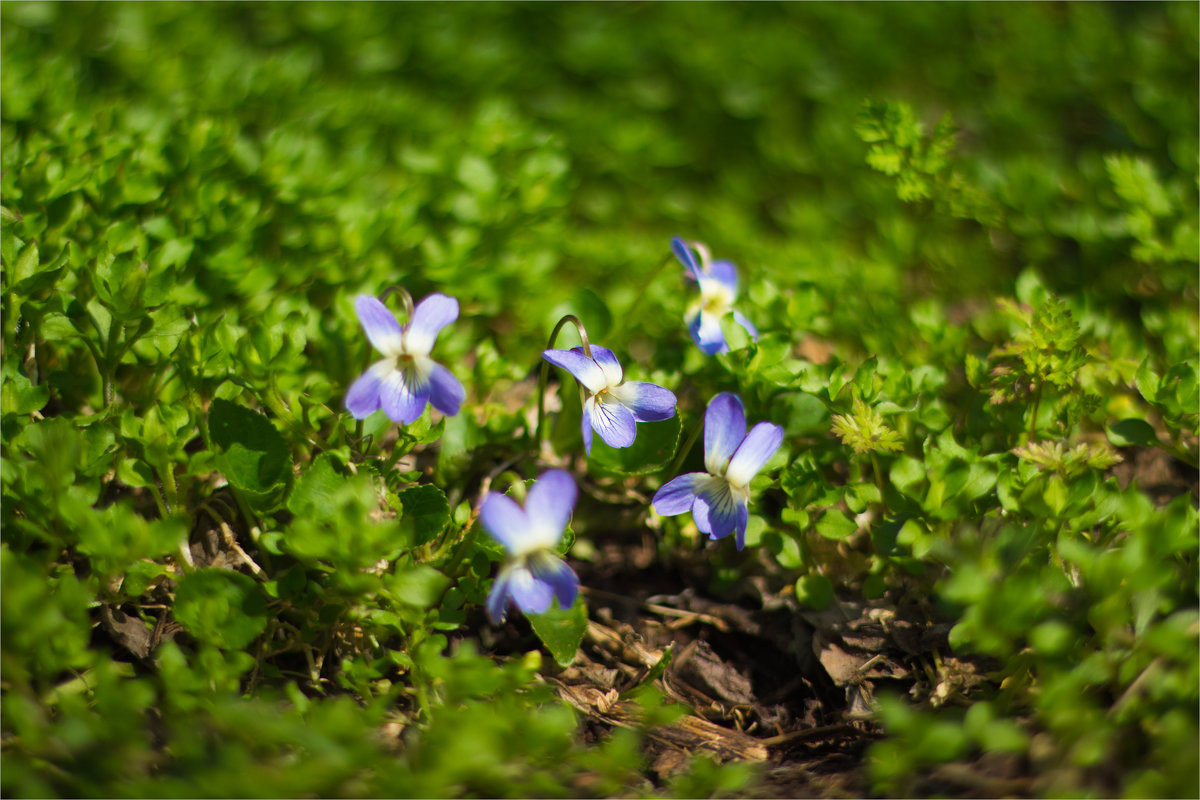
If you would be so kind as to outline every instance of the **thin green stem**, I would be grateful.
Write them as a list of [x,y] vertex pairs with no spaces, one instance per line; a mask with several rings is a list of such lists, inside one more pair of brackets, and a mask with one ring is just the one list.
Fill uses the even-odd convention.
[[[636,315],[649,292],[650,287],[667,266],[675,261],[673,254],[663,260],[656,269],[651,270],[645,281],[639,288],[633,303],[626,312],[626,319],[632,320],[637,319]],[[628,326],[620,326],[624,330],[628,330]]]
[[173,465],[168,462],[158,469],[158,471],[163,482],[165,496],[165,500],[169,509],[180,508],[178,489],[177,484],[173,470]]
[[353,438],[349,443],[352,449],[352,461],[359,462],[365,457],[365,453],[360,447],[364,438],[365,419],[357,419]]
[[412,682],[417,694],[418,706],[421,713],[425,720],[429,720],[431,715],[430,704],[423,676]]
[[[543,442],[545,411],[545,391],[548,383],[549,369],[549,362],[543,358],[540,371],[537,396],[538,400],[538,413],[534,444],[540,452]],[[548,340],[546,349],[553,349],[557,337],[562,328],[569,322],[573,324],[576,328],[582,343],[582,347],[586,356],[592,359],[592,353],[589,340],[585,329],[582,323],[576,316],[568,314],[561,318],[554,328]]]
[[159,512],[160,518],[165,520],[170,516],[170,512],[164,500],[162,495],[157,486],[152,483],[147,486]]
[[177,559],[177,563],[181,571],[185,574],[192,573],[195,569],[195,564],[192,558],[188,539],[185,534],[179,543]]
[[239,490],[233,487],[230,487],[237,506],[242,515],[252,539],[257,543],[256,529],[260,529],[260,523],[253,511]]
[[406,449],[398,440],[393,446],[391,453],[385,461],[381,471],[385,477],[390,474],[399,460],[410,452],[411,448]]
[[197,427],[199,431],[206,450],[215,451],[215,448],[208,423],[208,411],[211,401],[209,397],[203,396],[201,399],[201,405],[202,413],[196,414]]
[[885,487],[883,483],[882,471],[880,467],[877,453],[872,451],[870,455],[870,459],[874,475],[875,484],[882,494],[885,490]]
[[110,392],[110,380],[108,376],[106,365],[106,360],[96,344],[86,337],[82,337],[82,341],[92,355],[102,380],[102,399],[108,397]]
[[672,475],[677,474],[683,462],[698,438],[703,428],[703,423],[701,420],[694,428],[686,441],[677,454],[675,459],[670,468],[669,473]]
[[1039,383],[1035,394],[1030,423],[1030,428],[1028,437],[1028,441],[1033,442],[1036,437],[1036,431],[1040,402],[1042,395],[1042,384]]
[[259,395],[267,406],[285,425],[302,438],[308,439],[306,430],[289,408],[278,389],[273,374],[269,379],[268,388]]
[[108,410],[115,398],[115,373],[120,356],[113,357],[119,346],[122,325],[114,318],[110,318],[108,334],[104,354],[104,363],[102,371],[103,393],[103,407]]
[[468,521],[468,527],[464,529],[464,537],[454,552],[451,559],[443,573],[449,575],[455,583],[460,576],[459,571],[467,553],[471,551],[478,536],[477,514],[473,512],[471,517]]
[[110,352],[110,360],[115,371],[116,367],[124,356],[133,346],[152,326],[152,322],[149,317],[144,317],[138,328],[131,333],[122,324],[122,330],[124,334],[121,338],[117,352],[114,357]]

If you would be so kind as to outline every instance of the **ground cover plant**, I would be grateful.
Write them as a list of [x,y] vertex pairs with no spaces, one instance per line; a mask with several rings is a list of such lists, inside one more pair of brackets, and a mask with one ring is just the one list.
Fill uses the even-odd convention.
[[0,783],[6,796],[1195,796],[1200,793],[1197,538],[1198,4],[72,4],[0,3],[0,262],[2,266]]

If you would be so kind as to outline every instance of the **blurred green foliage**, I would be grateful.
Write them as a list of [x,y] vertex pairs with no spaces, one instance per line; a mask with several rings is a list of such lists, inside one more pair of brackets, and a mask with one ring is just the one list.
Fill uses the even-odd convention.
[[[774,562],[801,603],[820,608],[846,596],[921,596],[953,622],[952,647],[1000,665],[971,687],[941,673],[927,696],[880,699],[876,717],[886,736],[868,755],[875,792],[911,795],[933,765],[989,751],[1020,754],[1044,794],[1196,796],[1198,703],[1197,514],[1198,8],[1196,4],[67,4],[10,1],[0,5],[0,263],[2,267],[2,782],[5,795],[700,796],[750,791],[751,771],[701,760],[668,783],[648,783],[637,730],[585,745],[575,715],[536,677],[539,655],[493,658],[479,612],[501,553],[472,523],[481,482],[530,479],[535,376],[548,331],[563,314],[576,313],[634,376],[675,390],[681,414],[629,451],[604,450],[575,469],[598,483],[622,475],[650,495],[674,460],[699,469],[700,451],[678,452],[716,391],[738,391],[751,418],[782,424],[786,443],[756,479],[748,543]],[[468,387],[463,412],[397,429],[379,414],[357,425],[341,408],[345,390],[371,357],[353,310],[354,295],[396,285],[458,297],[462,317],[439,338],[437,355]],[[741,269],[741,308],[763,334],[714,359],[697,352],[681,320],[690,297],[666,243],[675,234],[701,239]],[[1167,496],[1112,468],[1150,452],[1170,464]],[[568,384],[550,443],[563,456],[579,452],[577,407]],[[664,550],[695,534],[686,516],[661,523]],[[716,547],[714,575],[734,575],[748,563]],[[574,536],[600,535],[606,522],[576,515]],[[550,650],[563,661],[577,645],[576,629]]]

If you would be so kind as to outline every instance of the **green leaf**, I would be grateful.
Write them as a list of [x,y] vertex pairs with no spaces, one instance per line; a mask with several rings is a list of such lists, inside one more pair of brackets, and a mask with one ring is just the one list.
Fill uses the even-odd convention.
[[1123,154],[1116,154],[1105,157],[1105,166],[1116,192],[1121,199],[1131,206],[1144,209],[1154,216],[1166,216],[1172,211],[1172,204],[1166,192],[1159,181],[1154,169],[1146,160]]
[[77,525],[78,551],[88,556],[94,574],[111,578],[123,574],[142,559],[156,559],[177,549],[186,539],[188,526],[182,517],[173,517],[148,520],[138,515],[126,503],[119,503],[80,520]]
[[1015,294],[1018,300],[1025,305],[1037,307],[1043,304],[1047,296],[1047,290],[1041,278],[1036,269],[1031,267],[1025,269],[1018,275],[1015,285]]
[[970,463],[967,479],[958,494],[968,500],[975,500],[990,491],[995,485],[997,476],[995,470],[983,463],[976,461]]
[[785,433],[789,438],[811,434],[828,429],[829,410],[819,398],[806,392],[792,392],[774,401],[785,410],[783,414]]
[[866,403],[872,403],[877,392],[877,386],[882,380],[879,374],[878,356],[872,355],[857,368],[853,381],[854,386],[859,390],[859,397]]
[[125,253],[140,247],[145,242],[145,235],[135,218],[126,218],[112,224],[103,234],[103,240],[109,251],[115,254]]
[[254,580],[240,572],[206,567],[186,575],[179,581],[175,596],[174,617],[197,639],[227,650],[239,650],[249,645],[266,627],[268,619],[266,597]]
[[156,485],[157,477],[152,469],[145,461],[134,458],[126,458],[119,463],[117,469],[117,477],[125,484],[131,487],[142,488]]
[[612,448],[598,437],[594,437],[592,451],[588,463],[598,474],[620,476],[652,474],[669,466],[675,454],[681,430],[681,422],[678,414],[670,419],[657,422],[637,423],[637,438],[631,446],[626,448]]
[[10,224],[5,224],[0,230],[0,261],[7,271],[9,265],[14,264],[18,253],[18,248],[24,243],[21,239],[17,238],[13,232],[13,226]]
[[35,274],[38,268],[39,260],[38,246],[36,242],[30,242],[21,252],[16,261],[11,278],[11,285],[15,285]]
[[421,545],[434,540],[444,530],[450,519],[450,511],[447,499],[442,490],[432,484],[423,484],[403,491],[397,494],[402,507],[400,523],[403,529],[411,532],[413,544]]
[[2,373],[3,377],[3,390],[0,394],[0,414],[25,414],[42,409],[49,400],[49,390],[44,384],[34,385],[29,378],[20,373],[15,360],[4,361]]
[[849,515],[842,511],[832,508],[823,515],[816,525],[817,532],[827,539],[841,540],[850,536],[858,530],[858,525]]
[[806,564],[798,542],[794,536],[784,533],[771,532],[764,535],[763,538],[778,564],[786,569],[799,569]]
[[926,471],[925,466],[922,462],[907,456],[902,456],[891,467],[890,476],[893,483],[900,492],[914,499],[921,500],[919,487],[926,477]]
[[115,319],[122,321],[131,321],[144,316],[146,303],[144,296],[150,274],[147,264],[130,252],[117,255],[108,254],[97,259],[96,274],[100,280],[95,283],[96,297],[108,310]]
[[1067,488],[1062,478],[1058,474],[1049,475],[1046,488],[1043,493],[1043,498],[1048,506],[1056,516],[1061,514],[1067,505],[1068,499],[1068,493]]
[[1158,446],[1160,442],[1152,426],[1144,420],[1135,418],[1128,418],[1120,421],[1106,428],[1109,441],[1115,446],[1122,447],[1131,445]]
[[816,573],[810,573],[799,578],[795,583],[795,593],[797,601],[810,608],[816,610],[821,610],[829,606],[834,598],[834,591],[832,583],[826,576]]
[[967,353],[965,357],[965,370],[968,383],[974,388],[978,390],[986,388],[990,384],[990,379],[988,373],[987,363],[983,360],[971,353]]
[[160,577],[168,575],[168,571],[166,567],[154,561],[142,559],[135,562],[126,570],[121,588],[123,593],[129,597],[137,597],[143,595],[151,583]]
[[184,265],[190,257],[194,246],[191,239],[169,239],[158,249],[154,252],[151,258],[151,264],[157,270],[163,270],[169,267],[179,267]]
[[745,545],[752,548],[758,546],[762,541],[767,528],[767,524],[763,518],[752,513],[748,518],[747,528],[745,534]]
[[123,201],[132,204],[147,204],[157,199],[162,193],[163,187],[155,178],[147,174],[134,172],[126,174],[123,181]]
[[297,516],[310,516],[316,518],[323,518],[334,508],[333,499],[335,495],[346,483],[347,478],[339,461],[329,453],[321,453],[297,481],[287,501],[287,509]]
[[69,242],[57,257],[47,264],[39,266],[34,274],[17,284],[14,288],[15,292],[25,296],[30,296],[50,288],[73,258],[74,250],[73,246]]
[[221,398],[213,400],[209,415],[209,425],[212,438],[218,449],[217,466],[232,486],[247,492],[263,494],[285,484],[291,475],[291,458],[286,442],[265,416]]
[[[790,385],[801,372],[800,362],[790,357],[795,344],[790,336],[779,333],[771,333],[747,343],[748,355],[745,368],[746,376],[780,386]],[[744,336],[746,331],[729,317],[730,324]],[[731,349],[737,349],[734,345],[730,344]],[[808,396],[811,401],[820,402]],[[801,398],[807,396],[800,393]],[[825,406],[821,405],[822,412]]]
[[862,513],[869,505],[883,502],[879,487],[872,483],[857,483],[846,487],[845,494],[845,500],[848,507],[853,513]]
[[876,550],[883,555],[895,555],[898,535],[907,519],[902,516],[883,520],[871,527],[870,532],[872,541]]
[[812,453],[800,453],[780,474],[780,486],[791,500],[792,506],[801,510],[819,498],[827,484]]
[[[1023,752],[1028,745],[1028,738],[1015,721],[1008,719],[997,719],[992,702],[984,700],[977,701],[966,711],[963,721],[963,728],[979,745],[990,750],[1005,752]],[[1056,635],[1065,642],[1074,640],[1076,633],[1061,623],[1052,623],[1063,630]],[[1035,628],[1031,638],[1036,639],[1039,630]],[[1055,654],[1055,650],[1047,648],[1046,652]],[[1041,651],[1042,647],[1035,645]]]
[[458,165],[457,177],[465,187],[476,194],[487,195],[495,191],[498,180],[496,173],[487,160],[477,155],[468,154],[463,156]]
[[1161,381],[1160,376],[1151,368],[1148,357],[1140,363],[1135,375],[1135,383],[1140,393],[1148,402],[1153,403],[1157,402],[1158,391]]
[[414,567],[403,570],[392,576],[386,581],[389,594],[398,602],[419,608],[432,608],[452,581],[449,577],[428,565],[421,564]]
[[571,665],[587,627],[587,609],[581,593],[570,608],[565,610],[557,607],[557,600],[552,608],[545,613],[527,615],[535,632],[559,665],[565,667]]

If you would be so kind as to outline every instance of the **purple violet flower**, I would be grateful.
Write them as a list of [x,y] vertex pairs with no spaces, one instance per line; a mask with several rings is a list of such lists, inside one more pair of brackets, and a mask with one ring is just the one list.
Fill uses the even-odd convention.
[[549,470],[541,475],[528,490],[524,509],[508,496],[495,492],[489,493],[480,509],[480,520],[487,532],[506,549],[508,558],[497,577],[486,603],[487,614],[494,625],[505,621],[510,600],[525,614],[546,612],[549,608],[553,597],[557,597],[561,608],[570,608],[578,593],[579,579],[570,566],[553,551],[561,539],[576,500],[577,490],[573,478],[563,470]]
[[744,408],[740,399],[732,393],[720,393],[710,401],[705,416],[705,473],[697,472],[678,476],[661,487],[651,501],[655,511],[664,517],[691,511],[697,528],[715,540],[736,532],[737,550],[744,548],[748,517],[749,483],[782,444],[783,428],[770,422],[759,422],[747,435]]
[[542,354],[547,361],[568,371],[589,392],[583,407],[581,427],[585,450],[590,455],[593,430],[609,445],[617,449],[632,445],[636,437],[636,423],[669,419],[675,415],[676,397],[671,391],[650,382],[625,381],[622,368],[612,351],[596,345],[590,345],[592,356],[587,356],[581,346],[569,350],[547,349]]
[[395,422],[410,424],[420,417],[428,402],[445,415],[456,415],[465,397],[464,387],[448,369],[432,360],[430,354],[440,330],[458,317],[458,300],[435,292],[417,304],[407,325],[403,326],[378,298],[360,294],[356,299],[356,311],[369,340],[384,357],[370,366],[351,386],[345,398],[346,407],[357,420],[365,418],[380,408]]
[[[737,296],[738,280],[735,266],[727,261],[711,262],[707,247],[700,242],[686,243],[679,236],[671,239],[671,247],[675,255],[688,271],[688,277],[697,283],[700,293],[699,298],[690,305],[685,317],[690,332],[697,346],[707,355],[729,352],[729,347],[721,327],[721,319],[727,314],[732,313],[734,320],[744,328],[753,340],[757,341],[758,331],[752,322],[731,306]],[[692,253],[693,248],[700,254],[699,264]]]

